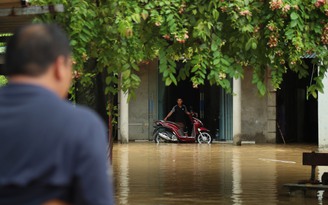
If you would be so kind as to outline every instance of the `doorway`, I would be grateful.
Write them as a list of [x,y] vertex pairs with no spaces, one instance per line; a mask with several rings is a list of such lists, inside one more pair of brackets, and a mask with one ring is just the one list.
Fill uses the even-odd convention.
[[314,71],[307,77],[300,80],[295,72],[287,72],[283,77],[283,81],[281,85],[281,89],[277,91],[277,135],[276,139],[277,143],[282,143],[282,139],[281,134],[285,138],[286,142],[305,143],[311,143],[318,144],[318,100],[311,96],[307,97],[306,88],[310,85],[313,78],[315,77],[314,66],[310,61],[312,59],[303,59],[308,65],[310,71]]
[[[177,86],[173,85],[166,87],[162,81],[160,81],[159,90],[159,118],[163,119],[176,103],[178,98],[182,98],[189,112],[191,109],[198,114],[198,118],[203,122],[205,127],[209,129],[214,140],[225,141],[232,139],[232,95],[227,93],[221,88],[217,86],[212,86],[207,83],[205,85],[194,88],[190,79],[187,79],[179,82]],[[174,120],[173,118],[168,120]]]

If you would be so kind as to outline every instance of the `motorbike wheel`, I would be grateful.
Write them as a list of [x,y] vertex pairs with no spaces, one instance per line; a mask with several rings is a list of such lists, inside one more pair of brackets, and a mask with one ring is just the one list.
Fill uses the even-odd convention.
[[212,142],[212,138],[210,134],[206,132],[201,132],[197,137],[197,142],[201,144],[204,143],[210,144]]
[[169,133],[167,131],[159,130],[153,135],[154,141],[156,143],[163,143],[167,141],[165,140],[159,136],[159,133],[161,133],[165,135],[169,136]]

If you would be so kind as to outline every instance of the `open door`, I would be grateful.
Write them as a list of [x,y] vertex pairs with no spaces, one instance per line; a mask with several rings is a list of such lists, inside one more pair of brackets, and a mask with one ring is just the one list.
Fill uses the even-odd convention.
[[292,72],[287,72],[283,77],[283,81],[280,88],[277,92],[277,135],[276,139],[277,143],[282,143],[282,139],[280,135],[282,134],[287,142],[304,143],[318,143],[318,100],[311,96],[307,99],[306,89],[311,83],[316,74],[313,66],[310,62],[310,59],[305,59],[305,62],[309,65],[309,69],[313,70],[312,75],[310,74],[307,78],[299,79],[296,73]]
[[198,113],[198,117],[203,121],[205,127],[209,129],[214,140],[227,141],[232,140],[232,95],[227,93],[221,88],[217,86],[212,86],[207,83],[203,86],[199,86],[199,88],[194,88],[191,83],[189,78],[187,80],[179,82],[177,86],[173,85],[166,87],[162,81],[160,82],[159,89],[159,119],[163,119],[176,103],[177,98],[182,98],[189,111],[190,111],[191,106],[194,112]]

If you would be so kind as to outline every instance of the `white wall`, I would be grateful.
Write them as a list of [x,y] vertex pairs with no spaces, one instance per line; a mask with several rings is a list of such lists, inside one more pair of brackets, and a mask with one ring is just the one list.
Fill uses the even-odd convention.
[[319,93],[318,98],[318,127],[319,147],[324,148],[328,148],[328,77],[326,76],[323,80],[324,89],[324,93]]
[[121,142],[122,143],[128,143],[129,141],[129,110],[128,95],[129,94],[125,93],[121,90],[120,92],[119,103],[119,139]]
[[242,96],[241,89],[241,80],[239,79],[233,79],[233,94],[234,92],[233,101],[233,136],[235,136],[239,134],[241,134],[241,94]]

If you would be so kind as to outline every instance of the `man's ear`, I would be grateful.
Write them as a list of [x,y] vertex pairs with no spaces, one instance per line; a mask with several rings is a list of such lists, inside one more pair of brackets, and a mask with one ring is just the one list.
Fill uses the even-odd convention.
[[56,80],[62,80],[65,76],[66,75],[65,70],[65,58],[64,56],[60,56],[58,57],[57,57],[54,63],[54,73]]

